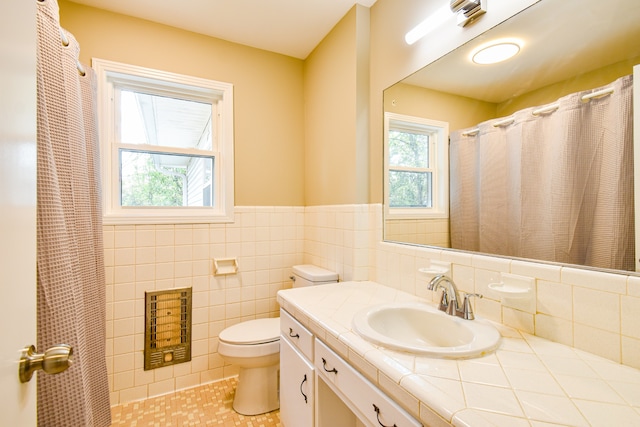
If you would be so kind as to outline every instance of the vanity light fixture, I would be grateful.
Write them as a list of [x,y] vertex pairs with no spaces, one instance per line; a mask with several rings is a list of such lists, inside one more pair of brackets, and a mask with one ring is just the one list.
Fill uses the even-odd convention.
[[423,21],[405,34],[405,40],[407,44],[411,45],[424,37],[431,32],[437,29],[445,20],[451,16],[450,11],[449,4],[446,3],[438,9]]
[[457,14],[457,25],[464,27],[475,20],[486,12],[486,0],[450,0],[450,7],[451,11]]
[[473,51],[471,55],[471,59],[475,64],[485,65],[499,63],[511,58],[521,51],[522,42],[518,40],[498,40],[481,46]]
[[412,29],[406,33],[405,38],[406,43],[411,45],[424,37],[431,32],[435,30],[445,21],[451,17],[451,11],[457,15],[457,25],[464,26],[472,22],[486,12],[486,0],[447,0],[441,7]]

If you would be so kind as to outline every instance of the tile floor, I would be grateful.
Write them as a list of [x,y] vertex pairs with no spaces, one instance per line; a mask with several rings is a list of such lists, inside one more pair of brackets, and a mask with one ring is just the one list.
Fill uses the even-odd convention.
[[257,427],[282,427],[278,410],[272,412],[255,416],[243,416],[232,410],[232,404],[237,378],[231,378],[213,383],[142,401],[126,403],[112,408],[112,427],[119,426],[139,427],[143,426],[164,427],[187,426]]

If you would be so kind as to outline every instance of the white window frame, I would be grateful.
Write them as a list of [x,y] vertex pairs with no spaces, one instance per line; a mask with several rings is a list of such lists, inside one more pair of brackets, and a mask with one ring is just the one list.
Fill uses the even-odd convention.
[[[100,134],[103,206],[103,221],[105,225],[124,224],[222,223],[233,222],[234,202],[234,155],[233,88],[232,84],[141,67],[101,59],[92,58],[92,66],[96,73],[98,82],[97,105]],[[211,153],[215,160],[212,192],[215,196],[212,207],[147,207],[137,208],[120,206],[119,163],[119,149],[128,146],[119,142],[115,130],[116,118],[115,103],[116,83],[132,87],[153,87],[154,93],[164,92],[188,99],[199,100],[212,103],[212,120],[216,120],[217,133]],[[192,155],[195,151],[176,148],[168,150],[155,146],[148,146],[149,150],[156,152],[163,151],[170,153]],[[134,147],[140,150],[142,144]]]
[[[384,112],[384,203],[385,219],[410,219],[449,218],[449,125],[447,122],[394,113]],[[433,199],[431,208],[391,208],[389,202],[389,169],[389,130],[404,130],[428,134],[431,153],[429,161],[434,163],[428,166],[432,171]]]

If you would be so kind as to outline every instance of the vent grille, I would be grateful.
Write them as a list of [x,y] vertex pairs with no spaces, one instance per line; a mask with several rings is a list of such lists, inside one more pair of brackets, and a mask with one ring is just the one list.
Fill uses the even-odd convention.
[[192,288],[181,288],[161,291],[145,292],[145,336],[144,371],[170,365],[191,361],[191,328]]

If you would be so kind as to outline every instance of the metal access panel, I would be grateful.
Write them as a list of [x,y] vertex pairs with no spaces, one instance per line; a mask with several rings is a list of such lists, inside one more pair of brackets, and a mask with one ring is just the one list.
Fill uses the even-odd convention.
[[191,361],[192,288],[180,288],[160,291],[145,292],[145,332],[144,371],[170,365]]

